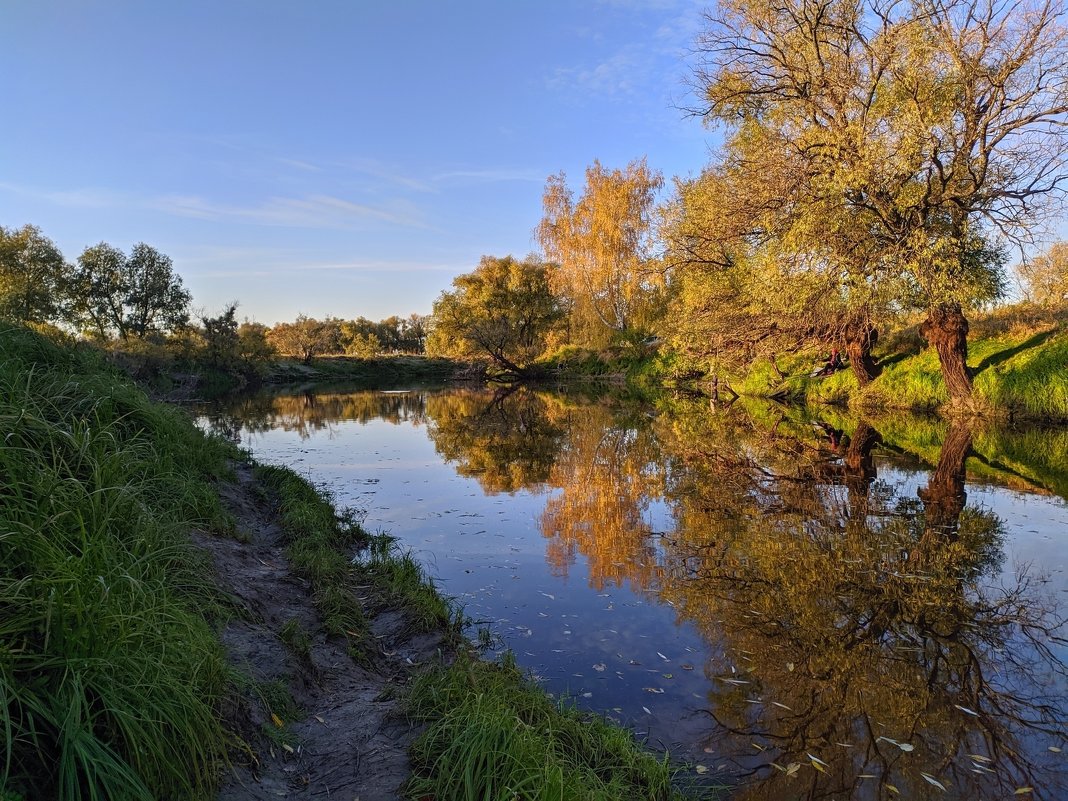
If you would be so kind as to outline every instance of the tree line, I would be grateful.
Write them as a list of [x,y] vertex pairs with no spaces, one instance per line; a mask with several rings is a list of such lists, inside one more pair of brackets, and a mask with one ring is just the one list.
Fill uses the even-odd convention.
[[281,322],[272,327],[237,317],[238,302],[229,303],[217,316],[192,310],[192,298],[169,256],[144,243],[135,244],[128,253],[104,242],[85,248],[74,263],[68,262],[53,241],[31,224],[16,229],[0,226],[0,318],[64,329],[100,343],[112,343],[121,348],[145,341],[169,345],[219,368],[252,368],[267,362],[276,354],[295,355],[308,362],[314,355],[343,354],[369,359],[383,353],[423,353],[427,325],[423,315],[393,316],[374,322],[362,316],[349,320],[331,317],[321,320],[302,315],[292,322]]
[[[640,159],[617,171],[594,162],[576,199],[562,173],[548,178],[536,237],[546,259],[485,258],[472,274],[460,278],[436,303],[429,346],[446,354],[480,351],[503,369],[530,371],[531,355],[567,344],[594,348],[658,338],[691,365],[708,372],[737,368],[763,356],[808,349],[841,350],[861,387],[878,377],[882,367],[873,351],[881,333],[907,320],[920,319],[920,333],[936,351],[951,401],[968,403],[973,389],[967,361],[968,315],[1007,297],[1009,254],[1029,249],[1062,206],[1068,155],[1068,39],[1062,5],[1051,0],[1008,4],[991,0],[743,0],[721,4],[708,14],[697,42],[693,81],[698,101],[691,113],[723,132],[723,143],[696,177],[676,178],[669,196],[660,199],[663,177]],[[1019,271],[1028,300],[1059,305],[1068,300],[1067,245],[1060,243],[1023,263]],[[512,292],[522,272],[528,278],[520,293]]]

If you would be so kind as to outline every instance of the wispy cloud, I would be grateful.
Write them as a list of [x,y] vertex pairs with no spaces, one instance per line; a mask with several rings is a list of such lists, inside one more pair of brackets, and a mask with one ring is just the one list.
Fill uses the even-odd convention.
[[311,195],[299,198],[271,197],[256,205],[234,205],[217,203],[199,196],[171,195],[157,198],[150,204],[158,210],[174,215],[214,221],[237,221],[268,226],[312,228],[348,229],[360,227],[371,221],[406,227],[423,228],[427,227],[410,208],[398,208],[403,204],[394,204],[397,208],[366,205],[327,195]]
[[442,172],[434,176],[433,181],[438,182],[445,182],[457,180],[479,182],[528,182],[541,183],[544,179],[544,172],[533,168],[490,168],[486,169],[459,169]]
[[647,72],[648,58],[641,55],[639,48],[632,46],[617,52],[606,59],[592,66],[582,67],[567,67],[557,68],[547,82],[550,89],[577,89],[584,92],[605,95],[625,94],[634,91],[640,83],[641,76]]
[[211,278],[244,277],[274,277],[289,276],[321,271],[362,273],[373,272],[398,273],[437,272],[456,274],[468,268],[457,265],[414,261],[396,261],[374,260],[342,262],[310,262],[297,259],[279,261],[266,267],[261,264],[245,269],[238,267],[229,267],[221,270],[211,269],[200,271],[198,275]]
[[545,84],[552,90],[607,96],[649,94],[652,80],[661,81],[665,66],[676,62],[681,69],[683,56],[689,51],[700,28],[706,3],[702,0],[598,0],[603,5],[610,6],[619,14],[641,15],[643,20],[652,23],[646,27],[649,33],[639,41],[624,42],[613,51],[601,55],[596,62],[558,67],[546,79]]
[[0,182],[0,190],[66,207],[81,208],[108,208],[124,204],[129,201],[129,196],[112,190],[95,188],[86,188],[54,190],[5,182]]

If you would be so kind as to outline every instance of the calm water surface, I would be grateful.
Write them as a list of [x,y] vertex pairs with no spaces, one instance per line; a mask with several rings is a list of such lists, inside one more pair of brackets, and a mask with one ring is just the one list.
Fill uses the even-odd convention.
[[460,600],[469,616],[490,627],[550,691],[616,719],[707,775],[722,775],[744,799],[885,798],[1068,798],[1065,614],[1068,609],[1068,431],[982,429],[902,417],[865,421],[839,416],[814,419],[796,410],[752,404],[714,411],[705,400],[666,399],[655,407],[527,390],[424,389],[388,392],[335,390],[258,396],[205,412],[207,422],[241,441],[262,462],[287,464],[333,490],[341,504],[364,510],[366,528],[387,531],[418,555],[444,592]]

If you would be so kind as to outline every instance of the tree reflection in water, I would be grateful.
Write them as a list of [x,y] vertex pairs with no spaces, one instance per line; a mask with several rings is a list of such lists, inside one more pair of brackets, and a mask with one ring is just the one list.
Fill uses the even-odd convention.
[[[282,428],[307,436],[341,419],[425,422],[438,453],[462,475],[475,478],[486,493],[544,491],[547,497],[540,523],[551,570],[565,575],[581,555],[596,590],[621,586],[673,605],[680,621],[699,628],[712,654],[704,666],[710,689],[701,707],[714,726],[706,741],[716,765],[726,764],[741,783],[737,799],[994,798],[1030,786],[1032,797],[1054,799],[1068,795],[1063,755],[1047,749],[1065,746],[1065,646],[1062,613],[1036,577],[1004,565],[1005,526],[993,513],[967,501],[966,467],[989,469],[989,460],[972,459],[974,442],[1013,458],[1012,486],[1025,485],[1029,473],[1051,477],[1049,487],[1068,486],[1055,453],[1024,460],[1027,449],[1002,433],[916,422],[934,468],[919,491],[902,487],[900,471],[878,472],[894,454],[909,421],[812,423],[800,414],[777,408],[738,405],[721,414],[694,400],[669,403],[657,414],[627,406],[584,403],[526,388],[407,393],[339,392],[260,398],[214,418],[224,430]],[[675,521],[670,531],[654,531],[650,509],[664,504]]]
[[1062,625],[1055,608],[1025,576],[1008,588],[991,582],[1001,571],[1003,526],[993,513],[966,505],[965,464],[973,436],[965,424],[954,424],[945,437],[937,467],[914,500],[878,483],[871,451],[880,438],[869,425],[860,424],[849,439],[832,436],[829,448],[764,430],[678,432],[668,446],[686,455],[686,469],[675,474],[669,492],[675,498],[679,524],[660,593],[720,647],[705,668],[712,682],[707,713],[734,739],[710,743],[761,779],[742,788],[739,798],[884,798],[898,790],[905,798],[940,796],[939,782],[952,797],[971,798],[1011,795],[1020,787],[1033,787],[1037,797],[1059,798],[1065,778],[1048,748],[1060,738],[1065,668],[1051,649],[1051,637]]

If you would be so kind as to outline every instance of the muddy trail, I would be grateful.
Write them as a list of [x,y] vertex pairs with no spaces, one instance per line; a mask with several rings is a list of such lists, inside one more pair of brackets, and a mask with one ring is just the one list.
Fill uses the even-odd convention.
[[370,624],[372,636],[359,665],[339,638],[327,637],[312,600],[312,587],[292,570],[285,553],[285,534],[270,499],[256,481],[251,467],[240,465],[235,482],[220,489],[224,504],[237,521],[237,539],[201,536],[195,541],[212,557],[219,589],[238,609],[220,635],[240,690],[225,716],[244,742],[232,755],[233,764],[222,783],[217,801],[248,801],[274,798],[379,801],[402,798],[399,788],[410,773],[408,748],[419,732],[404,717],[399,696],[422,664],[439,658],[443,642],[440,635],[413,634],[402,611],[380,609],[373,587],[355,587]]

